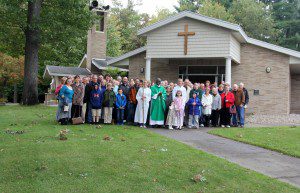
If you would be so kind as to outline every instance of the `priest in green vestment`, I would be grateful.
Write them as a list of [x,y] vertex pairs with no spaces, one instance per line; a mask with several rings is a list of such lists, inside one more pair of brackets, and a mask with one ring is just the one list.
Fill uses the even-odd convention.
[[161,85],[161,79],[157,77],[156,84],[151,87],[151,100],[150,119],[150,125],[164,125],[164,119],[166,107],[166,102],[165,104],[166,96],[166,91],[164,87],[162,86]]

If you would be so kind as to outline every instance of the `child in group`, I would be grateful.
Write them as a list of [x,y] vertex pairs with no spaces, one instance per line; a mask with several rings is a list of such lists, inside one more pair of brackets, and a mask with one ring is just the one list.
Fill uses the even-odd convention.
[[118,94],[116,96],[116,100],[117,116],[117,124],[119,125],[123,125],[124,123],[124,112],[126,105],[127,101],[126,97],[123,93],[123,90],[119,88],[118,90]]
[[104,117],[104,124],[111,124],[112,120],[112,116],[114,104],[116,100],[116,96],[112,88],[112,84],[110,83],[107,84],[107,89],[104,93],[103,105]]
[[199,98],[198,96],[197,98],[197,93],[195,92],[193,93],[192,94],[192,98],[190,98],[187,104],[189,108],[189,117],[188,128],[192,128],[194,127],[198,129],[199,127],[199,120],[200,110],[201,102]]
[[174,120],[174,124],[172,125],[176,126],[174,127],[180,130],[182,129],[184,116],[185,102],[186,99],[182,97],[182,91],[180,90],[178,90],[174,99],[174,104],[175,116],[173,120]]
[[99,84],[95,84],[94,87],[94,88],[91,92],[90,97],[90,101],[92,109],[92,114],[93,122],[94,124],[99,123],[99,119],[101,114],[101,110],[103,97],[103,93],[101,91],[99,87]]

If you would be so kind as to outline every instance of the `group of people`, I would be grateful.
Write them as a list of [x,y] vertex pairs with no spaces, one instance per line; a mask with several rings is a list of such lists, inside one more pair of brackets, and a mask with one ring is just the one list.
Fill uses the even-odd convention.
[[118,76],[115,80],[108,74],[104,76],[93,75],[89,77],[63,77],[60,84],[56,89],[55,93],[59,101],[57,113],[57,120],[62,124],[71,124],[73,119],[80,118],[84,123],[97,124],[102,123],[123,125],[124,123],[135,125],[146,128],[146,124],[152,127],[163,127],[180,130],[184,127],[190,128],[209,127],[224,127],[237,126],[244,127],[245,111],[249,101],[249,94],[243,83],[234,84],[231,89],[230,84],[222,82],[219,86],[217,82],[211,84],[209,80],[204,83],[192,83],[187,79],[178,79],[177,83],[163,81],[158,77],[155,82],[144,81],[137,78],[128,80],[128,78]]

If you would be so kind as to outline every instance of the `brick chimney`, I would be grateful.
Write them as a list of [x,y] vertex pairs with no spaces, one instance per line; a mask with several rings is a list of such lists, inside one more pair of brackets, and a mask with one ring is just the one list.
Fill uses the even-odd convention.
[[106,59],[106,49],[107,29],[106,31],[107,25],[107,16],[108,12],[104,10],[93,10],[97,15],[98,19],[99,18],[93,26],[88,32],[87,45],[87,69],[91,70],[91,63],[93,58],[102,59]]

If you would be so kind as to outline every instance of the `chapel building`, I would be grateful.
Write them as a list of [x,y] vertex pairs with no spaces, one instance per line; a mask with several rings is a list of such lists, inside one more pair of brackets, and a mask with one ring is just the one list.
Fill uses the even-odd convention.
[[147,80],[154,80],[158,77],[165,80],[176,82],[178,78],[187,78],[193,82],[204,82],[207,80],[220,83],[222,80],[231,84],[243,82],[248,90],[250,95],[250,101],[248,113],[273,114],[279,114],[300,113],[300,52],[289,49],[268,43],[248,37],[244,31],[239,25],[194,13],[189,11],[184,11],[139,30],[138,35],[147,37],[147,45],[118,57],[112,59],[108,61],[108,65],[121,67],[129,69],[129,78],[144,78]]

